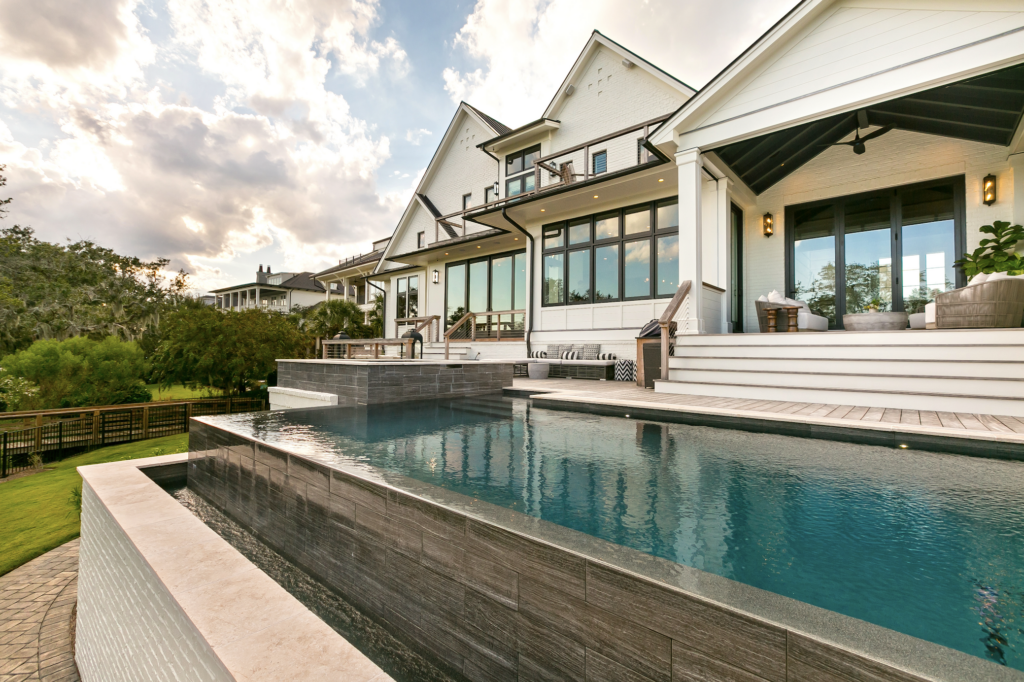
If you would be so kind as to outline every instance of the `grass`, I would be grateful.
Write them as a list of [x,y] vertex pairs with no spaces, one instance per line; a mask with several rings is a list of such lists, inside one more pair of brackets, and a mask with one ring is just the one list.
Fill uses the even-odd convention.
[[0,484],[0,576],[5,574],[38,556],[79,536],[80,520],[72,498],[82,482],[75,468],[84,465],[149,457],[186,451],[188,447],[188,433],[102,448],[71,457],[57,463],[46,465],[44,471]]
[[213,389],[206,387],[191,389],[179,384],[175,384],[166,389],[158,384],[150,384],[146,386],[150,391],[153,397],[153,401],[184,400],[218,397],[220,393]]

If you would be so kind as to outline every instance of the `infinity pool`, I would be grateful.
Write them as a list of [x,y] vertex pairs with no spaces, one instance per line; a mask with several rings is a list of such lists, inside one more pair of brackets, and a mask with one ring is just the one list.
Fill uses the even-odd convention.
[[475,398],[446,402],[411,402],[393,406],[275,412],[215,418],[217,423],[317,460],[352,469],[375,467],[393,471],[623,545],[1020,669],[1024,668],[1024,466],[1016,463],[620,418],[538,408],[523,399]]

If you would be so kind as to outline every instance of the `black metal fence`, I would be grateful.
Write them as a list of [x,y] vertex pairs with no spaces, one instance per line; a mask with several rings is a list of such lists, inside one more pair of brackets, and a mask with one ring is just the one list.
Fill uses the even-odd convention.
[[59,461],[69,456],[94,448],[188,432],[190,417],[260,411],[266,409],[265,400],[257,398],[232,398],[130,406],[95,408],[73,411],[48,411],[36,413],[17,413],[17,418],[33,420],[36,424],[30,427],[3,431],[0,438],[0,479],[47,462]]

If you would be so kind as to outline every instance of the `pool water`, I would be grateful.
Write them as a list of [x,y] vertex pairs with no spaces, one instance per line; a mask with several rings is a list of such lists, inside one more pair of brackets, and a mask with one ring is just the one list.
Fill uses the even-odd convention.
[[210,420],[325,463],[355,469],[375,467],[393,471],[651,554],[1020,669],[1024,667],[1024,463],[982,459],[587,414],[539,408],[524,399],[476,398],[449,401],[412,402],[389,406],[286,411],[219,417]]

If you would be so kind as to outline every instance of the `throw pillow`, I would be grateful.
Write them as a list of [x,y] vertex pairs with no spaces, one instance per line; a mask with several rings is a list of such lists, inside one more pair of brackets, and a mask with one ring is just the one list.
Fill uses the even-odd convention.
[[986,282],[989,279],[990,275],[983,273],[978,273],[969,282],[968,286],[972,286]]
[[549,345],[547,349],[548,358],[557,359],[561,358],[562,349],[562,345]]
[[562,360],[575,360],[579,359],[577,353],[571,350],[567,350],[562,352],[561,357]]
[[[584,360],[594,360],[598,359],[600,348],[600,344],[583,344],[581,350],[582,352],[580,357]],[[579,350],[575,345],[573,350]]]
[[600,353],[596,359],[601,360],[609,360],[613,361],[617,360],[616,354],[612,353]]
[[988,282],[997,281],[1006,279],[1010,279],[1010,275],[1005,272],[996,272],[991,274],[990,274],[986,280]]
[[768,294],[767,297],[768,302],[779,304],[785,304],[786,298],[783,294],[780,293],[776,290],[774,290]]
[[547,359],[547,351],[542,351],[536,350],[531,352],[530,358],[537,359]]
[[766,295],[762,295],[757,299],[755,299],[759,302],[768,302],[768,299]]

